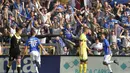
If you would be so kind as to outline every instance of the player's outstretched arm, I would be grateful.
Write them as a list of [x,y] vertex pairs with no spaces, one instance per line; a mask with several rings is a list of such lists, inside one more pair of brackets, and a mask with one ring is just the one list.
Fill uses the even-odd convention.
[[94,55],[92,52],[92,50],[88,48],[88,45],[87,47],[88,53],[92,55]]
[[49,55],[42,45],[42,44],[39,45],[40,47],[43,51],[45,55]]
[[27,53],[28,46],[25,46],[25,47],[22,58],[25,58],[23,57],[28,54]]

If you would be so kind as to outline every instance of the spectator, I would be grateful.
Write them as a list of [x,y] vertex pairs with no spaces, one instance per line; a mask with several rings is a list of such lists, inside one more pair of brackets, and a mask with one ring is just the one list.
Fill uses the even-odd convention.
[[[55,44],[54,39],[61,47],[60,51],[61,50],[60,54],[71,55],[75,55],[77,50],[78,40],[79,34],[80,36],[83,31],[84,26],[85,27],[89,28],[89,33],[85,36],[87,36],[88,42],[87,42],[89,49],[92,45],[92,44],[96,43],[95,40],[96,38],[100,40],[101,40],[101,36],[102,32],[104,34],[105,32],[106,37],[109,41],[110,44],[113,49],[113,53],[116,55],[120,55],[124,54],[124,55],[128,54],[129,50],[130,50],[128,44],[125,44],[129,41],[125,37],[129,38],[130,36],[130,35],[123,34],[126,32],[120,32],[125,29],[130,32],[130,26],[129,28],[130,20],[130,15],[129,17],[130,12],[130,8],[128,3],[125,4],[117,2],[113,0],[62,0],[21,0],[1,0],[0,5],[0,27],[1,27],[6,30],[3,31],[5,32],[1,31],[3,34],[2,34],[4,42],[9,42],[10,37],[4,37],[15,34],[15,28],[18,27],[22,27],[23,31],[22,35],[29,35],[25,37],[22,37],[22,40],[26,40],[30,34],[30,29],[33,28],[37,31],[37,35],[44,36],[42,35],[47,35],[47,37],[42,37],[40,38],[42,42],[42,43],[47,44],[52,43],[50,44]],[[59,40],[55,39],[57,38],[52,38],[52,36],[55,37],[59,36],[60,32],[64,33],[59,37]],[[124,49],[126,50],[122,50],[122,47],[126,48]],[[119,52],[117,48],[119,48]],[[64,42],[64,47],[63,45]]]
[[127,54],[127,51],[129,51],[130,43],[130,38],[128,30],[125,31],[125,35],[122,35],[124,31],[125,30],[123,30],[120,35],[120,38],[123,39],[122,44],[123,50],[125,50]]
[[9,43],[10,32],[9,32],[7,28],[5,28],[3,34],[2,33],[3,37],[3,42],[5,43]]
[[115,43],[113,44],[117,43],[117,37],[114,31],[112,31],[110,37],[110,44]]
[[103,44],[99,42],[99,41],[98,37],[95,41],[97,41],[93,44],[92,45],[90,48],[93,49],[94,53],[94,55],[101,55],[103,48]]
[[71,55],[75,53],[76,55],[75,51],[76,53],[76,49],[74,47],[75,43],[73,41],[75,37],[72,32],[72,30],[70,26],[70,23],[69,25],[68,23],[67,28],[65,28],[64,33],[66,40],[65,38],[65,43],[68,48],[69,48],[70,52]]
[[119,55],[119,49],[116,43],[114,42],[113,42],[110,47],[111,47],[112,51],[112,54],[115,55]]
[[58,46],[61,48],[57,49],[61,52],[58,52],[62,55],[68,55],[70,53],[67,52],[68,50],[66,47],[65,43],[63,42],[62,38],[58,37],[57,36],[55,41],[54,39],[54,43],[58,43]]
[[106,11],[110,11],[111,13],[112,7],[107,3],[109,2],[104,2],[104,10]]
[[124,14],[121,15],[121,21],[123,24],[127,22],[128,18],[127,13],[125,10]]
[[128,28],[129,30],[130,26],[130,16],[128,16],[128,20],[124,23],[124,27]]
[[10,36],[12,37],[16,32],[16,25],[12,25],[10,28]]
[[106,19],[104,17],[102,25],[104,27],[102,28],[109,29],[109,24],[108,24]]

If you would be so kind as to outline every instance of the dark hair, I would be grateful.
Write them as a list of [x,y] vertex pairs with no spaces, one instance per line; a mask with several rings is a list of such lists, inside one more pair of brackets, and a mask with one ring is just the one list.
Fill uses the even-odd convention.
[[95,38],[95,40],[99,40],[99,38]]
[[31,33],[30,31],[31,36],[35,35],[36,32],[34,28],[31,28]]

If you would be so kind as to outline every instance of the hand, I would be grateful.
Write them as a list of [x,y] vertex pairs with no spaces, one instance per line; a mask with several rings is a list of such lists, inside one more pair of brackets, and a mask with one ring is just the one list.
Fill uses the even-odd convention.
[[49,55],[49,53],[45,51],[43,51],[43,55]]
[[94,55],[90,49],[89,51],[88,51],[90,55]]
[[124,29],[121,31],[124,32]]

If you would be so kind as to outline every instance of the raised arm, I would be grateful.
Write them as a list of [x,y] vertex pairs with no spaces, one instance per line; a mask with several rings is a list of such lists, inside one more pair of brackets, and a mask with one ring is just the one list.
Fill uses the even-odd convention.
[[124,31],[123,29],[122,32],[121,32],[119,37],[122,38],[124,38],[124,36],[122,35]]
[[85,25],[80,21],[80,20],[76,13],[74,14],[78,22],[83,26]]
[[37,1],[37,3],[40,8],[42,7],[39,2],[38,0]]
[[11,3],[15,3],[15,1],[14,0],[10,0],[13,2]]
[[53,10],[49,12],[50,14],[50,15],[55,12],[57,7],[53,7],[55,8]]
[[23,58],[25,54],[26,55],[27,55],[28,47],[29,46],[25,46],[25,47],[23,54]]
[[50,7],[51,0],[49,0],[48,4],[47,5],[47,9],[51,8]]
[[43,44],[39,44],[39,47],[43,50],[44,54],[45,55],[49,55],[42,45]]

